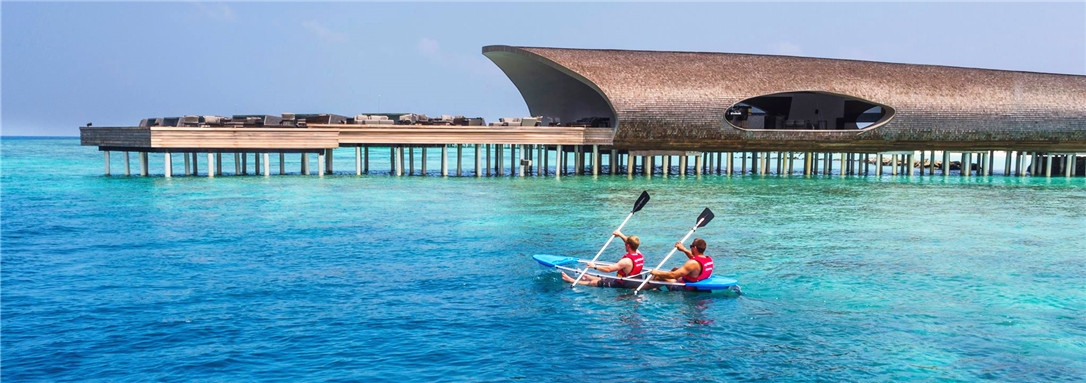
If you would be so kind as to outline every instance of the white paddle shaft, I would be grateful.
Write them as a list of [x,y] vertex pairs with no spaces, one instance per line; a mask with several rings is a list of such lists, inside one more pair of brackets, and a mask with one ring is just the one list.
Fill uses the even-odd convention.
[[[635,295],[644,287],[651,278],[651,271],[660,269],[667,261],[677,250],[674,246],[671,251],[667,255],[659,264],[657,267],[649,271],[649,275],[645,276],[644,280],[642,282],[635,291],[634,294]],[[697,229],[703,220],[699,220],[695,226],[680,240],[680,243],[684,243]]]
[[[589,263],[594,263],[611,243],[615,237],[613,233],[609,238],[605,244],[597,253]],[[576,279],[572,284],[571,287],[575,287],[578,283],[588,271],[588,266],[580,273]],[[622,223],[616,230],[620,231],[624,226],[631,218],[634,214],[634,212],[631,212]]]

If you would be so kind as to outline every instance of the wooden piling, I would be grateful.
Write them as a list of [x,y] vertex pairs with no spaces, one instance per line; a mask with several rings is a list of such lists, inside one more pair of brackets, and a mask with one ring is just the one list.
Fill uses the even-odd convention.
[[172,157],[170,151],[164,151],[164,178],[172,178]]

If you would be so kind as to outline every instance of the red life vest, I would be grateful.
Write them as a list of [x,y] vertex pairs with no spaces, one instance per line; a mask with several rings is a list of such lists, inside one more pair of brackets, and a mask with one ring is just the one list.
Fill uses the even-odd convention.
[[693,257],[692,259],[699,263],[701,267],[701,271],[697,278],[693,280],[684,275],[682,278],[683,282],[690,283],[701,281],[707,279],[711,276],[713,269],[713,261],[711,257],[704,255],[700,257]]
[[616,272],[619,277],[626,277],[630,275],[636,275],[642,271],[644,263],[644,256],[640,253],[636,252],[624,255],[623,258],[627,258],[631,260],[633,264],[633,266],[629,274],[624,273],[622,269],[620,269]]

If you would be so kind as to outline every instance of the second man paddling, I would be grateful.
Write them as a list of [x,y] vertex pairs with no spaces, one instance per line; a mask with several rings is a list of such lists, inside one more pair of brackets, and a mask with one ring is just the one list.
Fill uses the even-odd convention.
[[692,241],[690,249],[685,248],[681,242],[676,242],[675,248],[687,255],[688,259],[681,267],[673,269],[670,271],[652,270],[651,274],[655,277],[664,279],[665,281],[674,282],[692,283],[707,279],[712,275],[713,267],[713,261],[711,257],[705,255],[706,243],[703,238],[697,238]]

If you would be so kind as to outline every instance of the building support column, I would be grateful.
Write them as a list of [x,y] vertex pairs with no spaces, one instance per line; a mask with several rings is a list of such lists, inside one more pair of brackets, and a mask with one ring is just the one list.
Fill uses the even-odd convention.
[[172,157],[170,152],[166,151],[164,154],[164,178],[172,178]]
[[104,152],[103,150],[104,160],[104,175],[107,176],[111,176],[110,151],[106,150]]
[[356,176],[361,175],[362,173],[362,168],[361,147],[359,146],[355,146],[355,160]]
[[463,144],[457,144],[457,161],[456,176],[458,177],[462,176],[462,167],[463,157],[462,153],[463,151]]
[[326,164],[327,159],[325,151],[318,152],[318,172],[319,176],[325,175],[326,168]]
[[504,176],[504,144],[495,144],[495,172],[497,176]]
[[574,175],[582,175],[584,168],[583,145],[574,145],[574,161],[573,159],[574,166]]
[[984,176],[992,176],[992,170],[994,163],[994,151],[989,150],[985,155],[986,161],[985,172]]
[[415,166],[414,147],[412,146],[408,146],[407,153],[407,157],[408,162],[407,173],[405,173],[409,176],[414,175]]
[[309,175],[309,162],[308,153],[302,152],[300,155],[300,173],[303,175]]
[[1076,157],[1076,153],[1067,153],[1064,158],[1064,162],[1065,178],[1070,178],[1074,175],[1074,170],[1077,164]]
[[948,176],[950,168],[950,155],[949,151],[944,150],[942,154],[942,158],[941,169],[944,176]]
[[972,152],[963,152],[961,155],[961,173],[960,175],[964,177],[971,176],[972,170]]
[[847,157],[848,157],[846,153],[842,153],[841,155],[840,162],[840,177],[843,178],[846,176],[847,171],[846,171],[848,163],[847,161]]
[[1011,175],[1012,163],[1012,152],[1010,151],[1005,151],[1005,157],[1004,176],[1009,176]]
[[1047,178],[1051,178],[1052,171],[1053,157],[1051,153],[1045,153],[1045,159],[1046,163],[1045,168],[1045,177]]
[[[212,178],[216,175],[214,169],[221,168],[221,161],[216,161],[216,157],[210,152],[207,152],[207,158],[208,178]],[[194,165],[193,170],[194,170],[193,175],[198,175],[198,172],[195,171],[196,169]]]
[[325,174],[331,175],[334,174],[334,149],[326,149],[325,152]]
[[704,154],[700,154],[695,157],[695,175],[699,177],[703,175],[703,167],[704,161],[703,163]]
[[448,154],[447,145],[443,144],[441,147],[441,161],[440,159],[441,167],[441,177],[448,177]]
[[549,152],[548,148],[546,144],[538,145],[539,166],[537,168],[537,175],[544,177],[548,176],[549,170]]
[[555,178],[557,179],[561,177],[564,157],[562,154],[562,145],[556,145],[555,164]]
[[138,152],[140,171],[140,175],[145,177],[148,176],[148,152]]
[[421,146],[421,155],[420,160],[421,168],[420,175],[425,176],[427,175],[427,153],[428,151],[426,146]]
[[618,165],[617,156],[617,150],[612,149],[609,153],[609,168],[608,175],[615,175],[617,170],[616,169]]
[[474,173],[477,178],[482,176],[482,164],[481,159],[482,161],[481,152],[482,148],[481,144],[474,144],[474,157],[475,169]]
[[[525,169],[529,166],[525,164],[527,158],[531,158],[531,152],[525,150],[525,145],[520,145],[520,154],[517,158],[517,177],[521,178],[525,177]],[[529,154],[529,157],[525,158],[525,154]]]

